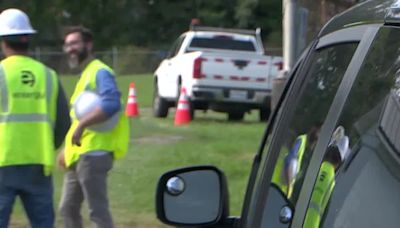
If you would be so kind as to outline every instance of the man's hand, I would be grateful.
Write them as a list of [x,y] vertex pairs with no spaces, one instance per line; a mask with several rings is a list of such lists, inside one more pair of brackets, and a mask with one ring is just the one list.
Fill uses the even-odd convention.
[[57,163],[59,168],[65,169],[66,167],[65,163],[64,148],[59,152],[59,153],[57,157]]
[[86,115],[80,120],[78,125],[73,134],[72,135],[72,144],[74,145],[81,146],[81,139],[83,132],[85,128],[95,124],[100,123],[104,121],[108,118],[105,112],[103,112],[100,106],[98,106],[91,112]]
[[81,142],[80,142],[83,132],[84,128],[79,124],[78,125],[74,132],[72,136],[72,144],[74,145],[81,146]]

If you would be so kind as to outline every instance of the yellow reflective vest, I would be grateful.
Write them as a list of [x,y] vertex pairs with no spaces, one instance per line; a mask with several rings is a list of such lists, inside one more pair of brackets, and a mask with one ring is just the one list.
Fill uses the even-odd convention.
[[99,60],[95,59],[90,62],[83,71],[79,80],[77,83],[75,90],[70,100],[71,108],[70,114],[72,122],[72,124],[66,136],[65,143],[65,149],[64,153],[66,166],[69,167],[78,160],[81,154],[93,151],[108,151],[113,153],[114,159],[118,159],[125,155],[128,149],[129,137],[129,123],[127,117],[121,111],[119,121],[115,127],[109,131],[103,132],[97,132],[86,128],[82,135],[81,142],[81,146],[72,145],[72,136],[79,122],[75,116],[73,106],[75,100],[82,91],[91,91],[96,92],[96,75],[98,71],[102,69],[110,71],[114,76],[112,69]]
[[37,164],[44,165],[46,174],[49,174],[51,169],[54,165],[55,158],[54,137],[58,90],[58,80],[55,72],[41,63],[27,56],[13,55],[1,61],[0,66],[0,167],[14,165]]
[[293,192],[293,188],[298,175],[301,169],[302,160],[306,149],[307,139],[307,134],[303,134],[298,136],[293,144],[292,150],[296,151],[290,151],[290,153],[294,153],[292,159],[295,159],[297,164],[296,169],[294,172],[295,176],[291,180],[287,180],[286,172],[288,172],[289,164],[285,164],[285,159],[287,159],[289,155],[289,152],[286,148],[282,148],[282,150],[279,155],[272,178],[272,182],[279,186],[280,189],[286,194],[287,198],[290,198]]
[[320,224],[322,216],[323,216],[333,190],[335,185],[335,168],[331,163],[324,161],[321,165],[317,180],[314,187],[309,205],[307,210],[306,217],[303,227],[306,228],[318,228]]

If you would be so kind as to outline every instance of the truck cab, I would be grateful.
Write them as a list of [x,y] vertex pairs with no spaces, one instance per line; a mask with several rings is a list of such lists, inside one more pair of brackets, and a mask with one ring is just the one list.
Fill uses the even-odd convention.
[[181,88],[185,88],[189,98],[192,117],[194,117],[194,110],[210,110],[228,113],[228,120],[242,120],[245,113],[254,109],[259,111],[260,120],[266,121],[270,113],[270,103],[272,84],[272,79],[277,76],[279,70],[282,66],[282,58],[278,56],[268,56],[264,54],[264,49],[261,39],[261,29],[251,30],[231,29],[199,26],[195,26],[192,30],[185,32],[174,42],[168,55],[160,64],[154,73],[154,89],[153,116],[163,118],[167,116],[169,108],[175,106],[180,94]]
[[230,215],[227,180],[222,170],[208,165],[182,168],[170,171],[161,176],[157,189],[156,205],[158,219],[167,224],[180,227],[239,227],[250,228],[275,227],[398,227],[400,206],[400,41],[400,2],[392,0],[368,0],[333,18],[327,23],[301,56],[291,72],[283,93],[270,119],[253,161],[241,214],[237,216]]

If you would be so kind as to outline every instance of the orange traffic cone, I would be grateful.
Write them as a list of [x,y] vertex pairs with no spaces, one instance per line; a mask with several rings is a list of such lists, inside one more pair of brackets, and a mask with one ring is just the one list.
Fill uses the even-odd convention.
[[135,83],[131,82],[133,83],[130,83],[128,98],[128,99],[125,112],[126,116],[130,117],[134,117],[139,115],[139,110],[138,105],[136,101]]
[[175,116],[175,120],[174,124],[176,125],[180,125],[187,124],[191,121],[189,102],[186,92],[186,90],[183,86],[181,89],[181,92],[178,103]]

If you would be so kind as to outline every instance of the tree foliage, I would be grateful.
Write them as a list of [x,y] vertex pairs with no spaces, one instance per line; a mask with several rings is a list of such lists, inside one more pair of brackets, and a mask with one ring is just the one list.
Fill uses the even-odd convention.
[[[77,25],[83,25],[92,29],[96,37],[96,45],[100,48],[107,48],[111,46],[121,46],[132,45],[152,48],[167,47],[180,34],[188,29],[191,18],[200,18],[202,25],[220,27],[253,29],[259,26],[262,30],[263,39],[275,46],[281,45],[282,35],[282,0],[184,0],[85,0],[37,0],[33,1],[19,0],[2,0],[0,4],[1,10],[11,7],[19,8],[27,12],[31,19],[33,25],[40,33],[37,40],[41,46],[50,46],[59,44],[63,30],[66,26]],[[339,7],[344,8],[352,4],[353,0],[321,0]],[[320,5],[311,0],[303,0],[305,6],[309,7],[311,12],[316,9],[320,10]]]
[[345,10],[358,3],[360,0],[322,0],[318,1],[312,0],[299,0],[298,2],[300,7],[304,7],[309,12],[308,21],[307,26],[308,24],[308,29],[307,40],[312,39],[315,35],[322,27],[326,22],[335,15]]

